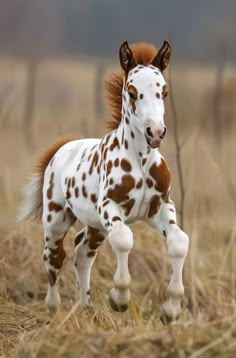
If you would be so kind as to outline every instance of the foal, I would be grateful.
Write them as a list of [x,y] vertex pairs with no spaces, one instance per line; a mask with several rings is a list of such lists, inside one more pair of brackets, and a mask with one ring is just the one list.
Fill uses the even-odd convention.
[[165,41],[159,52],[149,44],[138,44],[131,47],[126,42],[121,45],[119,53],[122,75],[113,74],[105,85],[113,114],[113,119],[109,124],[111,131],[101,139],[85,139],[60,142],[49,148],[38,163],[37,169],[26,188],[26,197],[19,216],[20,220],[38,217],[42,217],[45,237],[44,259],[49,281],[46,304],[51,313],[57,309],[61,301],[58,289],[58,276],[66,254],[63,245],[64,238],[71,225],[78,219],[86,227],[75,236],[75,264],[77,281],[81,304],[90,304],[90,274],[99,246],[107,237],[117,257],[117,268],[114,278],[114,287],[110,292],[109,301],[112,308],[119,312],[127,310],[130,297],[129,285],[131,280],[128,268],[128,257],[133,245],[133,235],[128,224],[138,220],[144,220],[151,226],[159,231],[166,239],[172,266],[172,275],[167,291],[169,299],[162,306],[161,318],[166,322],[177,318],[181,310],[180,301],[184,293],[182,278],[183,265],[188,249],[188,236],[176,225],[176,213],[174,205],[169,196],[170,186],[170,173],[166,163],[158,150],[166,134],[166,128],[164,122],[164,100],[168,93],[167,85],[163,77],[163,72],[170,62],[171,49],[169,43]]

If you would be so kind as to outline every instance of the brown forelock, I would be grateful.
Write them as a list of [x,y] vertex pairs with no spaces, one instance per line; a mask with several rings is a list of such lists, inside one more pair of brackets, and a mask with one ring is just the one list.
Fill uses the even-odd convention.
[[43,181],[44,173],[50,161],[59,149],[65,144],[71,141],[79,139],[80,138],[76,138],[72,137],[74,138],[62,138],[46,149],[39,158],[36,165],[35,166],[35,170],[36,174],[40,174],[41,179],[43,185]]
[[[107,129],[110,130],[116,129],[119,125],[121,121],[122,97],[123,82],[124,78],[124,73],[120,72],[118,73],[110,73],[107,77],[105,81],[105,92],[108,103],[111,111],[112,119],[108,120],[106,124]],[[147,43],[138,43],[130,46],[131,50],[132,50],[135,61],[137,64],[146,65],[150,64],[157,53],[157,48],[151,44]]]

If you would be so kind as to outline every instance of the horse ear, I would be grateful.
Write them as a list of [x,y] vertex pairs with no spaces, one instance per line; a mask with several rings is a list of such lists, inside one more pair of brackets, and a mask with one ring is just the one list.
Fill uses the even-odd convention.
[[129,46],[127,41],[120,46],[119,53],[120,63],[122,68],[126,73],[126,74],[136,65],[134,57],[132,51]]
[[166,69],[169,64],[171,55],[171,48],[170,44],[166,41],[165,40],[162,46],[155,57],[152,62],[153,65],[161,70],[162,73],[165,69]]

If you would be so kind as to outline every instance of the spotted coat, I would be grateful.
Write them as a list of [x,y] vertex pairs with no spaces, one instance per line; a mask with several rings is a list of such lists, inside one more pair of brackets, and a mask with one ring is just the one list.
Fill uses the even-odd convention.
[[150,48],[145,53],[143,45],[132,50],[125,41],[120,48],[119,57],[124,76],[113,78],[108,87],[112,93],[108,96],[115,112],[111,131],[101,139],[86,139],[66,140],[55,145],[46,152],[39,162],[38,171],[33,177],[27,189],[27,199],[20,216],[24,219],[33,216],[40,216],[42,211],[45,240],[44,259],[48,275],[49,286],[46,301],[48,308],[52,311],[57,308],[60,302],[60,297],[57,286],[59,272],[66,254],[63,245],[63,240],[70,226],[78,219],[86,227],[75,236],[75,262],[77,281],[81,303],[90,304],[90,271],[100,245],[107,236],[117,257],[118,265],[114,280],[115,287],[111,291],[109,301],[113,309],[120,311],[127,309],[130,296],[129,288],[130,280],[128,268],[128,256],[133,244],[133,235],[127,224],[140,220],[144,220],[166,237],[169,253],[172,259],[173,274],[168,289],[170,298],[163,306],[164,318],[176,318],[180,311],[180,298],[183,294],[182,275],[183,262],[187,253],[188,241],[187,235],[177,226],[175,208],[170,198],[170,172],[164,159],[158,150],[166,134],[166,128],[164,122],[164,100],[168,93],[167,85],[162,73],[170,61],[170,46],[166,41],[157,53]]

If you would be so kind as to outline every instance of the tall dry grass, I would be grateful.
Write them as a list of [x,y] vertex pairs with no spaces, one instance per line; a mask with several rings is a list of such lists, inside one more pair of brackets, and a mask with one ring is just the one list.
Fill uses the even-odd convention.
[[[1,167],[0,182],[0,270],[1,274],[0,289],[0,350],[3,357],[109,357],[113,355],[119,357],[235,357],[236,353],[236,232],[235,209],[236,205],[235,186],[235,151],[234,128],[224,132],[222,145],[215,145],[211,133],[209,106],[205,107],[207,91],[214,82],[213,69],[179,69],[174,71],[175,98],[179,117],[186,195],[185,226],[190,238],[190,248],[184,271],[185,296],[183,302],[183,312],[179,320],[166,327],[159,320],[160,306],[165,298],[165,290],[170,278],[170,263],[163,238],[143,224],[133,225],[135,242],[129,261],[132,283],[131,287],[132,295],[129,311],[125,313],[114,313],[108,305],[108,293],[113,284],[112,279],[116,266],[115,256],[107,242],[101,247],[92,272],[91,292],[93,305],[82,309],[75,301],[75,281],[73,263],[73,238],[77,228],[71,229],[66,240],[67,257],[60,280],[62,303],[61,309],[55,317],[49,317],[44,306],[47,283],[42,257],[43,247],[42,228],[40,223],[15,224],[16,207],[20,201],[20,191],[38,154],[60,134],[69,135],[97,136],[103,132],[103,123],[98,121],[93,110],[93,91],[94,67],[85,63],[43,63],[38,78],[35,119],[32,132],[34,146],[29,149],[24,141],[24,136],[21,129],[24,93],[24,65],[19,63],[11,65],[6,61],[0,65],[3,85],[9,82],[20,94],[1,131],[0,152]],[[178,207],[179,199],[178,179],[176,166],[171,117],[167,109],[168,134],[162,149],[172,171],[172,196]],[[12,99],[7,97],[3,104]]]

